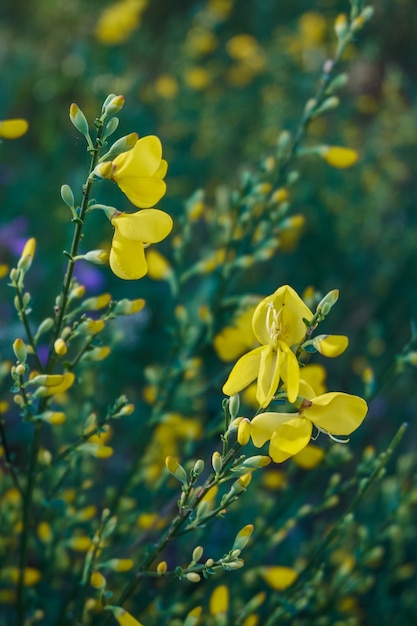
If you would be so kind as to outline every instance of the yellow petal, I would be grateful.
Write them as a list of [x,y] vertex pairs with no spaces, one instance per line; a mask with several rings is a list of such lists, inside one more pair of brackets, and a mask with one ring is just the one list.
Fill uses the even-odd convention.
[[312,342],[317,351],[324,356],[331,358],[336,357],[340,355],[345,351],[348,346],[349,341],[347,336],[340,335],[319,335],[314,338]]
[[51,386],[47,387],[47,392],[45,393],[45,397],[55,395],[63,392],[69,389],[73,384],[75,380],[75,375],[71,372],[67,372],[62,375],[62,380],[59,384],[55,386]]
[[126,176],[117,180],[117,183],[119,187],[131,202],[136,206],[142,208],[149,208],[153,206],[163,197],[166,192],[166,184],[161,178],[155,177],[148,177]]
[[281,360],[280,353],[274,350],[271,345],[267,345],[262,348],[259,371],[257,390],[257,399],[261,407],[267,407],[270,403],[277,389],[280,375],[280,364]]
[[156,243],[162,241],[171,232],[173,225],[172,218],[166,213],[157,209],[146,209],[132,214],[122,213],[113,218],[111,222],[112,224],[122,237],[127,239],[145,243]]
[[237,361],[229,375],[227,380],[222,389],[225,395],[231,396],[240,391],[246,387],[257,378],[258,375],[262,351],[265,349],[263,345],[257,348],[244,355]]
[[158,137],[151,135],[139,139],[131,150],[116,157],[113,162],[114,170],[113,176],[118,184],[121,177],[131,176],[132,177],[152,177],[161,165],[162,153],[162,146]]
[[256,447],[260,447],[270,440],[274,432],[284,423],[292,420],[299,415],[297,414],[282,413],[270,412],[266,412],[255,416],[251,423],[251,436],[253,443]]
[[109,260],[110,267],[115,275],[124,280],[135,280],[143,277],[147,271],[147,265],[145,256],[143,243],[124,238],[116,228],[114,235]]
[[0,121],[0,137],[8,139],[13,139],[18,138],[25,134],[28,129],[28,122],[23,119],[12,119],[8,120]]
[[278,429],[272,434],[269,450],[269,454],[273,460],[278,463],[286,460],[301,451],[310,442],[312,431],[312,425],[310,421],[306,419],[298,417],[280,425]]
[[299,391],[300,371],[298,362],[296,356],[284,342],[280,342],[280,346],[282,350],[284,357],[282,360],[282,377],[286,384],[287,396],[290,403],[294,403],[297,398]]
[[293,568],[282,566],[272,566],[268,567],[262,568],[261,573],[267,584],[274,590],[281,591],[292,585],[295,581],[298,575],[298,573]]
[[307,418],[320,428],[334,435],[348,435],[358,428],[364,419],[368,410],[367,403],[360,397],[340,392],[330,392],[317,397],[312,400],[312,405],[303,411],[303,416]]
[[164,178],[166,175],[168,168],[168,164],[166,160],[161,158],[161,162],[157,170],[155,171],[154,176],[160,178]]

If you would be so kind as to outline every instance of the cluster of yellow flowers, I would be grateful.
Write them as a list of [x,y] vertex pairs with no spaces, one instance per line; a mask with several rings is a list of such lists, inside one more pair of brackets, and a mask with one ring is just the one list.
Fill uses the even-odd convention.
[[115,230],[109,260],[111,269],[118,277],[126,280],[139,279],[146,274],[148,268],[144,251],[148,245],[162,241],[171,232],[173,225],[171,217],[164,212],[151,207],[162,198],[166,190],[166,185],[163,180],[167,171],[167,163],[162,157],[162,148],[160,140],[155,136],[146,136],[136,141],[132,149],[119,155],[113,160],[100,163],[95,170],[96,175],[113,180],[135,206],[143,210],[131,214],[115,211],[110,215],[111,222]]
[[274,462],[281,462],[296,454],[308,445],[313,433],[313,427],[331,437],[349,435],[361,424],[367,412],[367,404],[362,398],[340,392],[317,394],[312,387],[303,377],[297,355],[301,353],[308,343],[324,356],[335,357],[343,353],[348,344],[347,337],[339,335],[320,335],[311,340],[306,337],[307,328],[314,318],[313,313],[290,286],[286,285],[276,290],[273,294],[263,299],[255,308],[252,319],[252,326],[255,337],[261,345],[251,350],[238,359],[223,387],[225,395],[233,396],[257,380],[256,397],[261,410],[269,407],[282,383],[281,399],[285,398],[292,407],[292,412],[280,413],[272,411],[259,412],[252,421],[245,419],[239,421],[238,441],[244,445],[251,438],[255,446],[260,447],[269,440],[269,453]]

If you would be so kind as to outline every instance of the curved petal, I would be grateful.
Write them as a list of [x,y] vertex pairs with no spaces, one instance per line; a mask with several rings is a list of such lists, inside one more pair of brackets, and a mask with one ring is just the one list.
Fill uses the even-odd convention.
[[278,387],[280,376],[280,353],[274,350],[271,344],[263,347],[261,354],[258,379],[257,392],[257,399],[261,407],[267,407],[271,401]]
[[339,392],[330,392],[317,397],[311,400],[311,406],[304,409],[303,415],[310,420],[318,427],[334,435],[348,435],[358,428],[366,416],[368,408],[366,401],[357,396]]
[[306,419],[299,417],[282,424],[272,435],[269,450],[269,454],[273,460],[278,463],[282,462],[299,452],[308,445],[311,438],[312,430],[312,424]]
[[254,417],[250,424],[251,430],[251,436],[253,443],[256,447],[261,447],[266,442],[270,440],[274,432],[285,422],[293,421],[296,414],[287,413],[265,412]]
[[128,176],[137,177],[149,177],[153,176],[160,166],[162,157],[162,146],[158,137],[151,135],[139,139],[130,151],[118,155],[113,161],[114,170],[113,175],[114,179],[119,183],[119,178]]
[[116,229],[114,235],[109,260],[110,267],[115,275],[124,280],[134,280],[143,277],[147,272],[147,265],[145,257],[143,243],[124,238]]
[[119,187],[132,203],[139,208],[149,208],[156,204],[166,193],[166,183],[160,178],[152,177],[125,176],[120,178],[115,179]]
[[312,341],[313,345],[320,354],[327,357],[332,358],[336,357],[340,355],[347,349],[349,342],[348,337],[341,335],[317,335]]
[[173,223],[172,218],[166,213],[157,209],[145,209],[132,214],[122,213],[113,218],[111,222],[114,227],[120,234],[124,238],[134,241],[139,241],[145,243],[156,243],[161,241],[168,236],[172,229]]
[[300,371],[298,362],[296,356],[284,342],[280,341],[279,344],[284,356],[282,360],[282,377],[286,384],[287,397],[290,403],[294,403],[296,400],[299,392],[300,378]]
[[262,351],[265,349],[263,345],[242,356],[235,364],[229,376],[222,389],[223,393],[226,395],[231,396],[245,388],[256,379],[258,375]]
[[165,159],[161,159],[161,161],[160,165],[153,175],[154,176],[159,178],[163,178],[166,176],[168,168],[168,164],[166,160]]

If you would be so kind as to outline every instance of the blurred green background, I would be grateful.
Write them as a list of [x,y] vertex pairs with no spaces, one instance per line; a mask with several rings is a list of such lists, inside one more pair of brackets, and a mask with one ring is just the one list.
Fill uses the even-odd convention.
[[[196,189],[205,188],[209,204],[219,186],[237,187],[244,168],[254,169],[261,158],[274,153],[278,134],[284,129],[295,132],[306,101],[313,95],[323,64],[334,51],[334,20],[340,12],[349,12],[349,2],[342,0],[295,0],[291,2],[244,0],[121,2],[117,4],[126,21],[105,25],[105,9],[115,3],[72,0],[2,1],[0,9],[0,118],[25,117],[31,127],[21,139],[0,144],[0,263],[13,264],[27,237],[35,235],[39,247],[30,278],[37,321],[50,313],[63,269],[62,250],[70,245],[69,214],[58,193],[63,182],[80,190],[89,165],[84,143],[68,119],[69,104],[76,101],[89,119],[94,119],[107,93],[124,94],[127,103],[120,117],[120,133],[158,134],[169,164],[167,193],[158,206],[179,221],[186,200]],[[405,419],[410,429],[401,449],[414,453],[417,441],[415,420],[416,370],[412,365],[396,376],[396,357],[411,339],[413,321],[417,319],[417,174],[417,11],[415,0],[375,0],[375,16],[344,56],[349,81],[341,93],[341,105],[312,124],[305,144],[346,145],[359,151],[360,162],[350,170],[335,170],[313,156],[295,163],[301,175],[291,197],[291,214],[304,213],[307,222],[298,245],[251,269],[238,287],[242,293],[268,294],[287,282],[300,293],[310,284],[323,293],[339,287],[340,299],[321,331],[349,335],[349,352],[329,366],[329,388],[363,394],[362,372],[369,366],[375,372],[376,390],[366,422],[352,439],[351,447],[356,452],[371,444],[381,451]],[[124,323],[125,339],[111,364],[103,363],[103,380],[112,380],[107,393],[128,390],[131,401],[140,401],[143,381],[138,355],[148,364],[163,356],[171,309],[160,304],[168,298],[166,286],[148,279],[132,284],[117,280],[107,268],[84,267],[83,279],[93,293],[110,290],[116,298],[146,297],[150,319]],[[10,360],[10,346],[18,328],[3,280],[0,305],[0,356]],[[94,215],[86,249],[109,245],[109,225]],[[115,187],[106,184],[98,200],[125,210],[130,207]],[[207,411],[218,411],[220,395],[207,404]],[[238,36],[246,35],[246,50]],[[169,242],[159,248],[169,253]],[[144,324],[154,332],[144,334]],[[372,519],[374,509],[363,514]]]

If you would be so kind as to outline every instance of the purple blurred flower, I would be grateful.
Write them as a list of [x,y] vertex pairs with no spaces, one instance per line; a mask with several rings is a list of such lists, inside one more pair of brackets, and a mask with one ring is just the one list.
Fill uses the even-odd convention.
[[86,287],[88,291],[99,291],[102,289],[105,282],[105,279],[102,272],[96,267],[90,263],[81,261],[77,261],[75,265],[74,275],[80,283]]
[[19,257],[28,238],[26,234],[28,226],[28,220],[23,216],[19,216],[10,222],[1,226],[0,227],[0,249],[6,249],[15,256]]

